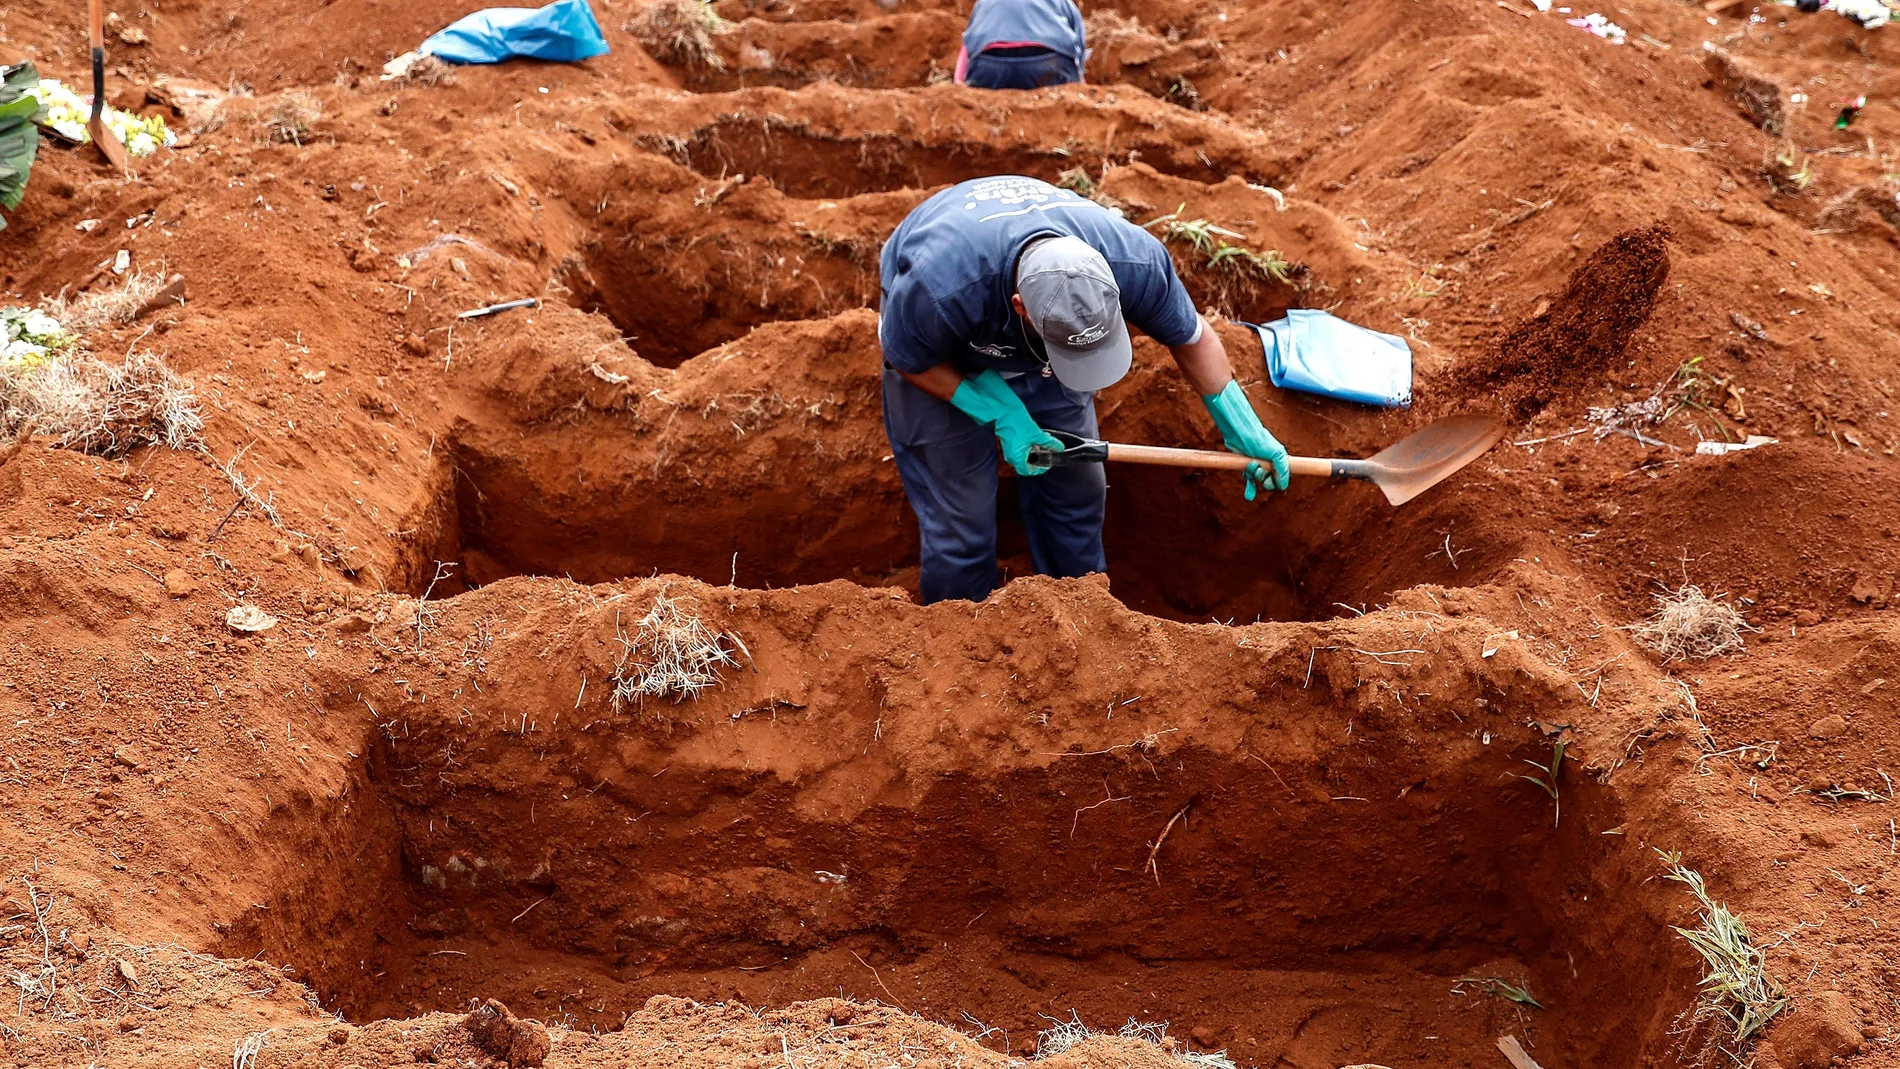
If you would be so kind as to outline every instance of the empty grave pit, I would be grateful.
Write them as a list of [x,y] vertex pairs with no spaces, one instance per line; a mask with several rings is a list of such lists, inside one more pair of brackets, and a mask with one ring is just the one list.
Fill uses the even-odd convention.
[[[698,731],[683,731],[674,750],[662,717],[606,726],[524,709],[541,730],[473,729],[454,716],[405,718],[373,742],[345,816],[303,824],[288,836],[308,876],[288,879],[218,949],[290,964],[324,1003],[354,1022],[462,1009],[474,998],[498,998],[520,1014],[608,1031],[655,994],[769,1007],[830,995],[895,1004],[1024,1055],[1056,1020],[1102,1028],[1163,1020],[1192,1050],[1225,1050],[1238,1064],[1494,1066],[1497,1035],[1521,1035],[1547,1069],[1633,1063],[1657,1046],[1685,999],[1657,919],[1640,905],[1648,851],[1610,834],[1623,820],[1611,795],[1580,774],[1565,783],[1561,824],[1546,796],[1515,778],[1527,759],[1549,759],[1542,739],[1481,741],[1474,730],[1407,741],[1403,731],[1266,759],[1219,741],[1163,733],[1112,751],[894,760],[871,746],[793,777],[708,758]],[[834,752],[836,725],[818,727],[789,706],[768,717],[750,712],[714,745]],[[1493,980],[1530,991],[1544,1008],[1510,1002]]]
[[[515,576],[565,577],[588,584],[669,573],[752,589],[836,582],[916,590],[917,534],[882,428],[874,313],[856,310],[821,320],[770,324],[670,371],[651,370],[600,408],[566,406],[551,417],[512,418],[500,406],[474,408],[436,455],[440,470],[409,526],[416,532],[394,586],[421,595],[443,561],[450,577],[430,592],[439,598]],[[1491,581],[1519,555],[1517,533],[1492,515],[1483,495],[1444,486],[1397,510],[1368,484],[1306,480],[1261,502],[1244,501],[1236,475],[1111,466],[1105,538],[1112,590],[1130,608],[1174,620],[1236,622],[1330,618],[1380,603],[1420,583],[1462,587]],[[1143,342],[1142,368],[1101,402],[1105,437],[1209,446],[1203,414],[1166,381],[1152,344]],[[561,361],[582,343],[560,326],[512,340],[491,361],[520,369],[544,361],[569,383]],[[999,554],[1005,580],[1032,571],[1016,501],[1016,477],[999,483]],[[1324,452],[1335,422],[1289,409],[1282,436]],[[1445,557],[1446,531],[1457,531],[1457,558]]]
[[[664,464],[656,477],[650,450],[628,447],[607,429],[590,438],[569,428],[510,441],[501,449],[468,437],[454,447],[430,560],[454,563],[437,595],[478,587],[515,575],[565,577],[588,584],[674,573],[717,584],[775,588],[840,580],[916,591],[917,526],[892,465],[875,460],[841,461],[789,434],[764,469],[697,471]],[[1510,563],[1515,541],[1491,530],[1463,499],[1450,497],[1393,511],[1371,486],[1307,484],[1264,506],[1244,502],[1237,487],[1213,474],[1122,468],[1111,471],[1105,539],[1112,590],[1130,608],[1175,620],[1232,622],[1325,619],[1382,602],[1419,583],[1461,586],[1486,582]],[[998,496],[999,558],[1003,581],[1033,572],[1012,477],[1001,480]],[[1461,532],[1455,570],[1441,552],[1449,528]],[[427,559],[411,570],[423,582],[434,572]]]

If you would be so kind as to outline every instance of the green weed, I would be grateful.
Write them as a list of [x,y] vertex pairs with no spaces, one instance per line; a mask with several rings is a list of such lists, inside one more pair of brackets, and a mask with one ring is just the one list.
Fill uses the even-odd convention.
[[1085,167],[1078,166],[1061,172],[1055,184],[1059,187],[1069,189],[1084,197],[1092,198],[1097,186]]
[[1767,975],[1762,951],[1753,942],[1746,924],[1726,907],[1710,898],[1702,875],[1682,864],[1680,852],[1656,851],[1667,871],[1666,878],[1686,885],[1701,909],[1696,927],[1688,928],[1672,926],[1703,958],[1707,972],[1700,982],[1703,996],[1698,1016],[1725,1022],[1737,1043],[1747,1043],[1790,1003],[1782,987]]
[[1549,765],[1543,765],[1525,758],[1525,763],[1543,772],[1543,776],[1517,774],[1519,778],[1534,784],[1544,790],[1553,799],[1554,809],[1553,827],[1560,822],[1561,808],[1559,778],[1567,743],[1560,738],[1554,743],[1552,757]]
[[1458,990],[1458,985],[1471,984],[1477,985],[1480,989],[1511,1002],[1542,1009],[1544,1005],[1532,995],[1527,986],[1515,985],[1499,977],[1465,977],[1457,981],[1454,990]]
[[1291,284],[1295,275],[1304,269],[1284,259],[1278,250],[1258,251],[1236,242],[1228,242],[1226,238],[1243,239],[1244,235],[1211,222],[1204,218],[1184,219],[1185,202],[1175,212],[1160,216],[1142,225],[1154,231],[1165,243],[1185,246],[1199,257],[1202,264],[1225,275]]
[[1784,142],[1779,150],[1771,151],[1764,165],[1764,176],[1776,192],[1786,195],[1796,195],[1805,191],[1814,184],[1815,176],[1811,159],[1801,153],[1792,142]]

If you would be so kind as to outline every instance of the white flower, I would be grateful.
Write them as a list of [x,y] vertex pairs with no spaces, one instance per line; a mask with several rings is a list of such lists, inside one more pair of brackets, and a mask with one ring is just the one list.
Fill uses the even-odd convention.
[[[90,102],[55,80],[47,79],[27,91],[46,107],[48,113],[40,122],[68,140],[85,143],[91,140],[86,126],[90,116]],[[108,128],[127,144],[128,152],[135,157],[150,156],[161,144],[168,143],[169,135],[161,115],[141,116],[108,106],[103,109],[102,118]]]
[[39,366],[47,352],[46,347],[23,341],[12,341],[0,346],[0,366],[29,368]]
[[30,310],[20,324],[22,337],[51,337],[63,334],[63,328],[58,320],[42,312]]

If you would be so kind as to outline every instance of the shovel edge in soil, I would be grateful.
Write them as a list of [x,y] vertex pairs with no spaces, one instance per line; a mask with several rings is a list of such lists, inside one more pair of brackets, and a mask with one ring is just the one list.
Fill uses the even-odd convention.
[[130,173],[130,157],[126,147],[104,122],[105,90],[103,18],[103,0],[90,0],[91,59],[93,82],[93,95],[91,111],[86,128],[90,137],[104,159],[122,173]]
[[[1351,478],[1375,483],[1393,507],[1405,504],[1483,455],[1502,438],[1505,428],[1495,420],[1480,416],[1460,416],[1439,421],[1417,431],[1368,459],[1289,456],[1288,465],[1291,475]],[[1090,439],[1054,430],[1051,435],[1064,442],[1064,452],[1031,450],[1030,462],[1050,466],[1109,461],[1200,469],[1241,470],[1259,461],[1244,455],[1219,451],[1135,445]]]

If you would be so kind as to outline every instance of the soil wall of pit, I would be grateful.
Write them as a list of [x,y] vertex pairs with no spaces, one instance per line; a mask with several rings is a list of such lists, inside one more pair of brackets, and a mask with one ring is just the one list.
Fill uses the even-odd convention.
[[[324,999],[354,1018],[408,1015],[490,995],[539,1014],[607,1028],[651,993],[774,1004],[849,989],[949,1021],[966,1012],[1025,1037],[1044,1013],[1107,1022],[1134,1016],[1192,1019],[1221,1045],[1302,1041],[1316,1056],[1345,1057],[1368,1031],[1386,1056],[1430,1032],[1454,1063],[1483,1051],[1510,1005],[1459,986],[1474,974],[1525,984],[1562,1011],[1537,1018],[1531,1034],[1587,1064],[1633,1061],[1656,1040],[1685,977],[1653,932],[1647,851],[1613,833],[1626,819],[1612,793],[1575,772],[1562,781],[1562,814],[1518,773],[1550,757],[1551,740],[1523,723],[1569,700],[1540,662],[1456,654],[1483,637],[1469,626],[1417,641],[1447,664],[1399,673],[1296,628],[1184,628],[1130,615],[1092,583],[1032,581],[1009,588],[949,663],[913,643],[969,615],[839,585],[769,594],[705,588],[681,580],[563,593],[567,606],[503,624],[510,597],[549,585],[513,579],[459,600],[438,625],[452,632],[485,617],[481,673],[422,684],[434,697],[332,693],[327,702],[372,701],[383,719],[348,821],[332,820],[303,853],[349,862],[353,918],[296,902],[334,902],[330,872],[285,881],[257,924],[231,936],[226,950],[297,962]],[[688,596],[742,632],[753,661],[696,704],[614,708],[603,699],[618,642],[661,589]],[[343,950],[301,949],[304,921],[347,933]],[[1395,648],[1392,621],[1370,618],[1362,649]],[[1081,643],[1051,638],[1049,617],[1088,627]]]
[[[847,580],[873,585],[914,585],[916,530],[882,431],[874,314],[859,310],[823,320],[765,326],[670,371],[654,368],[607,343],[572,313],[546,317],[472,359],[490,378],[487,403],[445,444],[440,498],[414,513],[414,554],[401,571],[427,583],[433,561],[455,562],[447,592],[513,575],[567,576],[586,583],[668,572],[755,587]],[[1116,594],[1134,608],[1183,620],[1296,619],[1337,615],[1336,602],[1363,606],[1418,582],[1481,583],[1511,561],[1519,542],[1477,516],[1500,502],[1480,495],[1434,495],[1394,511],[1371,486],[1307,480],[1258,502],[1244,502],[1237,478],[1196,472],[1111,466],[1106,542]],[[1134,374],[1098,399],[1106,437],[1219,448],[1201,404],[1158,346],[1143,341]],[[1395,422],[1366,412],[1349,424],[1322,408],[1277,404],[1256,384],[1279,436],[1307,454],[1368,453]],[[1030,572],[1010,476],[998,492],[1004,577]],[[1233,351],[1257,345],[1244,328],[1220,327]],[[1459,545],[1449,558],[1443,546],[1454,531]]]

